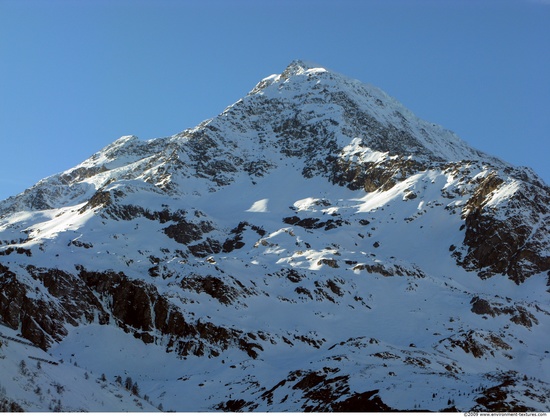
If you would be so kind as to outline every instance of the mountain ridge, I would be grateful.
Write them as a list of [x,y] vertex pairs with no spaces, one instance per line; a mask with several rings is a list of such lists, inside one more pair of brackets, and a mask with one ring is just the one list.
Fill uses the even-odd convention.
[[[264,90],[271,86],[280,87],[281,80],[288,81],[288,75],[307,77],[312,74],[319,76],[327,75],[330,80],[337,77],[338,81],[345,80],[345,84],[362,87],[367,85],[333,72],[329,72],[323,68],[310,67],[302,61],[297,60],[292,62],[281,75],[271,76],[261,81],[245,98],[238,101],[224,110],[217,118],[204,121],[195,128],[186,130],[181,133],[168,138],[158,138],[146,141],[139,140],[136,136],[131,135],[120,138],[77,166],[77,173],[69,175],[75,169],[70,169],[60,174],[62,184],[76,174],[76,179],[81,178],[81,173],[86,171],[86,165],[92,165],[98,169],[96,159],[103,153],[108,154],[118,149],[125,153],[131,152],[132,148],[145,147],[149,144],[167,141],[174,142],[181,138],[185,138],[187,132],[192,136],[196,130],[209,129],[219,129],[211,126],[217,122],[223,123],[223,118],[232,112],[235,107],[243,103],[244,99],[258,95],[263,96]],[[459,159],[477,159],[481,157],[491,162],[503,163],[502,161],[475,150],[461,141],[458,137],[449,131],[434,124],[422,121],[423,124],[436,128],[436,134],[442,135],[446,141],[457,141],[461,150],[467,152]],[[390,102],[398,110],[393,112],[401,114],[398,118],[404,119],[400,112],[406,113],[409,118],[414,118],[414,122],[421,121],[398,102],[380,90],[372,86],[368,86],[370,91],[383,98],[386,102]],[[414,153],[404,152],[401,146],[397,150],[390,150],[387,144],[376,151],[399,153],[405,155],[414,155]],[[350,140],[345,140],[338,144],[340,148],[344,147]],[[366,92],[365,96],[372,95],[363,88],[362,94]],[[382,103],[381,99],[376,97],[372,100]],[[436,159],[444,160],[442,156],[436,156]],[[388,115],[377,115],[382,119]],[[298,85],[304,84],[299,79]],[[238,131],[238,126],[231,128]],[[305,90],[309,90],[309,86],[305,86]],[[13,197],[5,200],[12,201]],[[318,100],[317,96],[312,100]],[[368,120],[372,118],[367,115]],[[374,143],[380,146],[379,142]],[[287,152],[292,153],[292,149]],[[417,157],[423,155],[420,153]],[[270,81],[266,84],[266,80]],[[396,122],[395,118],[392,122]],[[41,184],[44,180],[38,183]]]
[[[379,89],[302,61],[294,61],[280,74],[264,78],[248,94],[215,117],[173,136],[142,141],[132,135],[120,138],[74,168],[48,178],[19,195],[0,202],[0,318],[3,324],[57,358],[77,360],[95,374],[131,375],[150,398],[174,410],[338,411],[351,410],[541,410],[549,397],[548,354],[540,340],[550,328],[548,288],[550,281],[550,188],[528,168],[518,168],[470,147],[450,131],[419,119]],[[164,379],[143,364],[119,366],[95,355],[86,347],[93,347],[107,357],[119,355],[96,345],[97,335],[107,335],[134,350],[155,353],[151,360],[173,364]],[[197,387],[205,389],[193,399],[181,399],[177,394]],[[29,409],[41,408],[35,399]]]

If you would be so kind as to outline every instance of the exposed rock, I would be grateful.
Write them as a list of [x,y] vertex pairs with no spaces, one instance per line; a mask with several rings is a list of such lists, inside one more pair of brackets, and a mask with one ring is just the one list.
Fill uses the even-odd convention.
[[222,246],[222,251],[225,253],[233,252],[231,251],[242,248],[246,244],[242,241],[243,239],[243,234],[246,229],[249,228],[258,233],[258,235],[262,237],[266,234],[266,231],[261,228],[243,221],[239,223],[240,224],[229,232],[234,236],[226,239]]
[[333,268],[337,268],[339,267],[337,261],[334,259],[328,259],[322,258],[316,263],[319,265],[326,265]]
[[327,230],[333,229],[344,224],[348,224],[350,223],[341,219],[327,219],[326,221],[322,221],[318,218],[306,218],[302,219],[297,216],[291,216],[283,219],[283,222],[290,225],[300,226],[306,229],[318,229],[323,228]]
[[83,213],[88,210],[96,208],[110,205],[112,202],[111,195],[109,191],[102,190],[98,190],[80,210],[80,213]]
[[458,336],[448,338],[451,347],[460,347],[464,352],[472,355],[476,358],[487,357],[487,354],[494,358],[495,352],[494,350],[510,350],[511,346],[500,337],[492,333],[482,333],[472,330],[465,332],[461,332]]
[[377,394],[380,390],[373,390],[360,393],[356,393],[344,400],[336,403],[332,407],[332,412],[390,412],[395,410],[385,404]]
[[[539,322],[535,315],[524,307],[518,304],[512,305],[506,305],[502,303],[494,302],[492,304],[486,300],[475,296],[470,302],[472,305],[471,311],[479,315],[489,315],[493,317],[500,315],[510,315],[510,322],[530,328],[534,325],[538,324]],[[548,311],[543,313],[549,315]]]
[[540,250],[550,245],[548,221],[542,219],[548,219],[547,208],[550,203],[550,189],[525,183],[526,192],[516,192],[499,211],[507,216],[502,220],[494,208],[487,206],[494,192],[505,183],[494,172],[481,181],[463,209],[466,229],[464,243],[469,249],[465,257],[459,259],[459,264],[470,270],[478,270],[480,277],[485,278],[498,274],[504,274],[517,283],[521,283],[530,276],[537,273],[550,270],[550,257]]
[[488,301],[487,300],[476,297],[471,300],[472,307],[471,310],[474,314],[483,315],[489,314],[487,315],[495,316],[495,312]]
[[16,280],[16,275],[4,266],[0,265],[0,314],[3,322],[16,330],[21,325],[21,335],[45,350],[55,341],[61,340],[66,334],[65,324],[77,325],[81,320],[91,322],[97,317],[100,323],[106,323],[109,319],[109,314],[105,312],[94,294],[84,286],[81,280],[63,271],[55,269],[39,269],[29,265],[27,270],[32,277],[41,282],[48,292],[42,299],[30,296],[35,292]]
[[25,411],[18,403],[6,398],[1,398],[0,401],[0,412],[25,412]]
[[379,189],[383,191],[391,189],[397,182],[405,179],[414,173],[425,170],[427,166],[416,160],[405,157],[399,157],[397,158],[387,158],[380,162],[370,162],[358,164],[349,160],[341,158],[340,159],[330,160],[332,170],[330,175],[330,179],[333,183],[348,187],[352,190],[357,190],[362,189],[369,193]]
[[236,412],[253,411],[258,405],[252,402],[247,402],[242,399],[231,399],[223,403],[216,405],[215,409],[226,412]]
[[226,305],[234,303],[241,295],[246,294],[246,291],[243,285],[237,281],[236,282],[240,289],[227,285],[224,281],[219,278],[211,276],[200,276],[194,275],[183,278],[180,283],[181,287],[185,289],[191,289],[198,293],[206,293],[217,300],[221,303]]
[[389,266],[379,263],[371,264],[367,264],[359,263],[354,266],[352,270],[365,270],[369,273],[376,273],[380,274],[385,277],[398,276],[407,276],[412,277],[423,278],[426,276],[420,269],[416,268],[413,269],[398,265]]
[[[500,383],[494,386],[484,389],[481,397],[476,398],[475,401],[482,407],[477,410],[507,412],[522,412],[533,411],[533,409],[526,406],[519,400],[510,395],[514,388],[518,383],[515,376],[512,374],[504,374],[496,378],[500,380]],[[528,395],[528,390],[524,392]]]
[[198,224],[197,224],[181,219],[177,223],[170,225],[164,229],[165,234],[169,237],[173,239],[177,242],[181,244],[188,244],[194,241],[198,240],[202,237],[204,233],[210,232],[213,228],[208,222],[202,221]]
[[[259,344],[249,341],[250,337],[241,335],[242,331],[220,327],[208,322],[199,321],[192,323],[184,318],[183,314],[163,296],[159,294],[157,288],[138,280],[131,280],[122,273],[108,272],[89,272],[80,267],[79,276],[93,289],[101,294],[105,305],[110,307],[112,314],[117,320],[118,325],[127,331],[135,330],[139,331],[135,335],[146,342],[151,342],[157,340],[154,336],[158,332],[169,337],[168,348],[173,349],[179,354],[183,356],[191,354],[199,356],[208,355],[216,355],[232,346],[237,346],[253,358],[257,356],[257,350],[263,350]],[[224,301],[230,302],[234,290],[224,285],[212,278],[204,282],[195,280],[185,280],[181,282],[188,285],[192,283],[201,285],[198,289],[208,292]]]

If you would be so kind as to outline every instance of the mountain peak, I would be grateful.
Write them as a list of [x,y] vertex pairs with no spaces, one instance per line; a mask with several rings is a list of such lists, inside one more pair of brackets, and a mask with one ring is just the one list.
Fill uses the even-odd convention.
[[[246,107],[256,113],[269,101],[269,107],[275,106],[281,110],[273,114],[270,124],[279,124],[284,114],[293,120],[292,124],[310,124],[313,120],[317,125],[323,120],[329,124],[322,129],[328,134],[332,132],[338,146],[344,149],[355,137],[363,139],[367,147],[376,151],[388,152],[393,155],[411,156],[422,161],[436,161],[483,160],[502,165],[500,160],[474,149],[452,132],[436,124],[420,119],[398,101],[376,87],[327,69],[315,63],[299,60],[291,62],[281,74],[274,74],[261,80],[248,95]],[[320,135],[306,135],[307,139],[319,144]]]
[[327,69],[316,63],[310,61],[298,60],[294,60],[288,65],[281,75],[282,78],[287,78],[293,75],[298,75],[308,71],[313,70],[327,71]]
[[273,74],[261,80],[248,95],[257,94],[272,84],[284,82],[296,76],[300,76],[306,73],[324,73],[329,71],[327,69],[313,62],[301,60],[294,60],[288,65],[282,73],[278,74]]

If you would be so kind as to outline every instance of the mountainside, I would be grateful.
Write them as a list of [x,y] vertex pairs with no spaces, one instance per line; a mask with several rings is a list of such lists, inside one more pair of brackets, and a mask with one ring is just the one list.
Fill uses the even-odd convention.
[[[513,411],[547,410],[550,403],[550,357],[548,346],[550,323],[550,189],[531,169],[514,166],[474,149],[445,128],[419,119],[381,90],[311,64],[295,60],[283,73],[264,78],[251,92],[216,117],[173,136],[143,141],[131,136],[122,137],[76,167],[43,180],[23,193],[0,202],[0,368],[0,404],[6,410],[85,410],[270,411],[373,411],[454,410]],[[10,348],[23,340],[35,347],[29,365],[42,356],[72,372],[58,373],[54,379],[85,373],[88,377],[68,391],[47,397],[35,393],[43,368],[22,374],[22,354]]]

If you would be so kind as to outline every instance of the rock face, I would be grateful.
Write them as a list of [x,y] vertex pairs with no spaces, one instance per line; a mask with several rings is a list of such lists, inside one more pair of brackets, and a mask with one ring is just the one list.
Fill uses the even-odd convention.
[[468,247],[468,253],[463,262],[464,267],[480,270],[480,277],[487,277],[497,273],[506,275],[517,283],[522,282],[531,275],[550,270],[550,257],[547,251],[550,247],[549,212],[550,197],[546,186],[537,182],[526,182],[504,203],[496,207],[490,203],[498,193],[518,186],[512,182],[507,183],[496,174],[491,174],[481,182],[467,204],[464,212],[466,228],[464,242]]
[[[71,170],[47,178],[19,195],[0,202],[0,322],[50,353],[63,353],[76,331],[82,335],[99,326],[131,335],[152,353],[158,348],[179,360],[179,376],[172,371],[161,379],[141,364],[132,373],[148,391],[148,398],[171,410],[272,411],[387,411],[540,410],[548,404],[550,386],[545,380],[549,355],[543,344],[550,324],[548,282],[550,267],[550,188],[528,168],[517,168],[474,149],[442,127],[423,121],[379,89],[297,60],[280,74],[265,78],[247,95],[214,118],[171,137],[142,141],[135,137],[122,137]],[[178,393],[197,393],[193,398],[182,398]],[[84,351],[71,354],[86,360]]]

